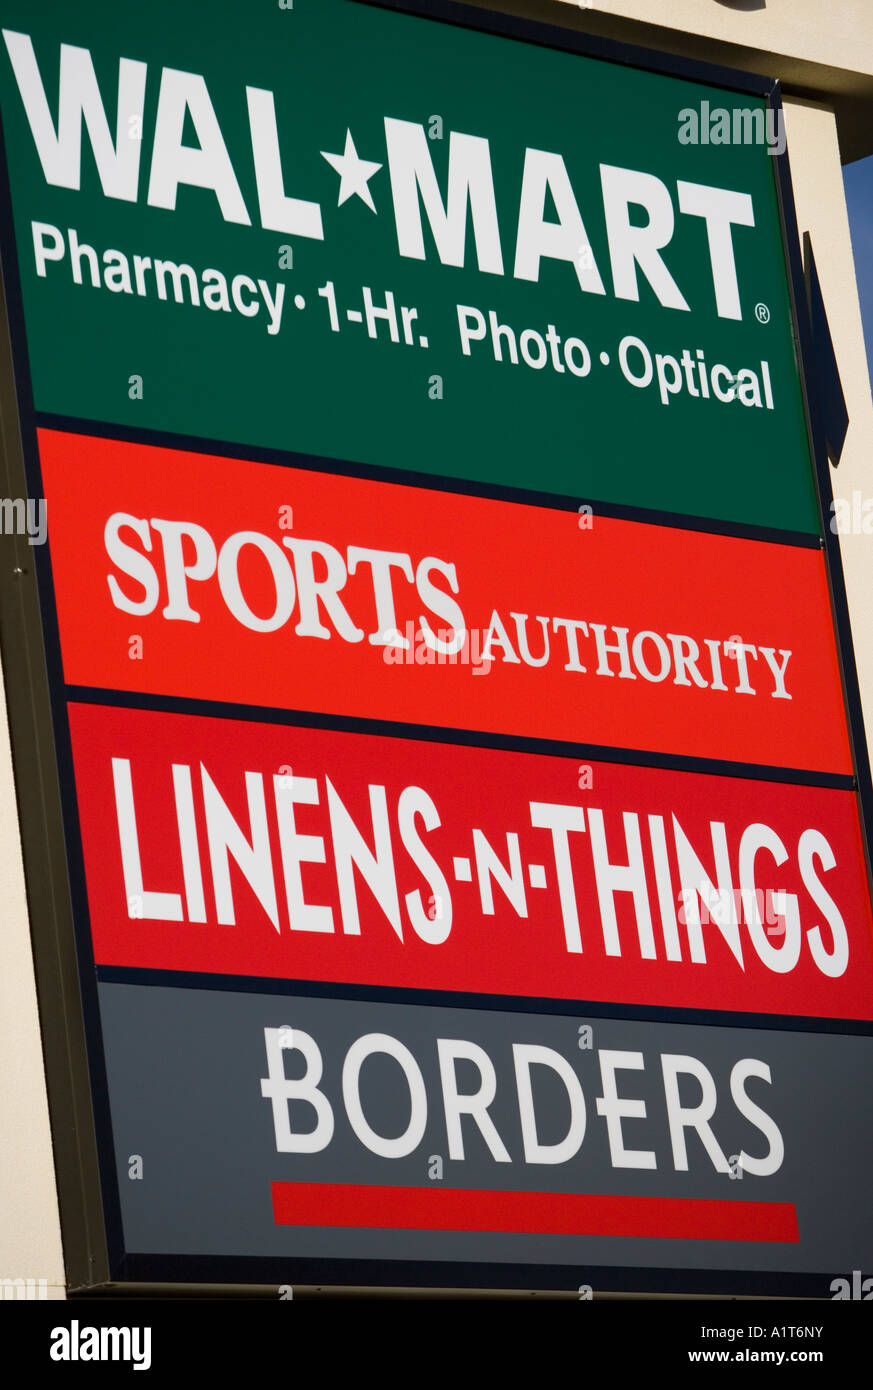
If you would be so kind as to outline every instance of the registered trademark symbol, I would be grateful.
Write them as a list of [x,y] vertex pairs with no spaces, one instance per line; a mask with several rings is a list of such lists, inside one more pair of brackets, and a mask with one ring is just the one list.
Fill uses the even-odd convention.
[[758,321],[763,324],[769,323],[770,318],[770,311],[766,304],[762,303],[758,303],[755,308],[755,314]]

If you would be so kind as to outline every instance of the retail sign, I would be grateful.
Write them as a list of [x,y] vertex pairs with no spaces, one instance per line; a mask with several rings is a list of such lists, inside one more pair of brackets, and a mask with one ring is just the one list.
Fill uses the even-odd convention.
[[[793,321],[790,204],[777,94],[770,83],[462,8],[312,0],[266,7],[252,27],[237,2],[56,5],[7,0],[0,40],[3,271],[23,447],[20,512],[39,506],[40,534],[3,633],[16,768],[36,772],[19,797],[30,888],[53,887],[45,913],[33,913],[42,1017],[84,1018],[80,1056],[45,1035],[52,1095],[74,1078],[78,1129],[62,1117],[64,1224],[84,1280],[611,1288],[820,1294],[835,1271],[859,1269],[872,1235],[857,1207],[873,1158],[865,1094],[873,1046],[873,928],[860,806],[869,792],[842,589],[813,466]],[[84,1223],[72,1191],[106,1214],[97,1244],[77,1245]]]
[[851,763],[824,565],[820,550],[571,512],[236,459],[40,430],[42,476],[53,524],[50,547],[67,684],[344,715],[843,774]]
[[305,728],[74,703],[69,710],[94,956],[98,966],[502,995],[855,1019],[873,1018],[873,935],[862,846],[852,792]]
[[[775,1290],[789,1271],[811,1296],[828,1297],[832,1271],[855,1268],[873,1238],[869,1207],[857,1203],[873,1161],[873,1123],[863,1103],[873,1052],[871,1038],[593,1018],[578,1009],[550,1014],[327,999],[302,996],[105,983],[99,988],[125,1240],[131,1277],[147,1279],[163,1258],[199,1253],[260,1261],[277,1283],[319,1283],[327,1260],[335,1283],[353,1283],[378,1266],[378,1282],[402,1284],[412,1261],[432,1282],[506,1287],[526,1278],[532,1288],[615,1287],[616,1266],[640,1289],[675,1287],[677,1270],[692,1270],[700,1287],[740,1289],[754,1271],[756,1291]],[[142,1156],[143,1181],[130,1181],[127,1154]]]
[[[240,23],[236,0],[210,4],[206,45],[201,14],[162,0],[150,7],[150,25],[90,0],[70,10],[9,0],[0,47],[0,92],[35,406],[39,412],[331,457],[414,473],[809,533],[820,530],[793,339],[772,143],[750,137],[771,111],[762,96],[343,0],[267,8],[254,30]],[[722,110],[741,141],[689,140],[689,114]]]

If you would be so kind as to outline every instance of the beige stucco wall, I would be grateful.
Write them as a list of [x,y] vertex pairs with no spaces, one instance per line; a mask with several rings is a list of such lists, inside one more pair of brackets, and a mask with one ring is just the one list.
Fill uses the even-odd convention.
[[684,33],[696,33],[727,43],[745,45],[777,55],[788,55],[827,65],[873,73],[873,6],[869,0],[767,0],[758,8],[746,8],[741,0],[648,0],[583,0],[558,0],[561,4],[577,9],[591,9],[633,20],[658,25]]
[[[0,935],[0,1190],[0,1280],[34,1280],[30,1296],[64,1298],[65,1278],[29,926],[3,682],[0,670],[0,902],[3,908]],[[0,1298],[22,1297],[21,1286],[0,1285]]]
[[[786,102],[785,126],[800,233],[810,231],[850,420],[849,429],[839,467],[830,471],[834,498],[845,498],[850,504],[855,490],[865,499],[873,499],[873,403],[865,354],[852,251],[834,121],[830,112],[810,102]],[[873,751],[873,535],[839,534],[865,720],[868,747]],[[867,28],[873,27],[873,6],[869,7]]]

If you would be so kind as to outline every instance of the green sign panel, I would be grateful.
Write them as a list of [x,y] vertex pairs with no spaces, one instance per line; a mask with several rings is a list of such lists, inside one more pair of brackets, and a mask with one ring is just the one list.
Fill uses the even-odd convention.
[[345,0],[294,0],[293,8],[265,3],[252,24],[236,0],[194,6],[156,0],[145,10],[94,0],[68,6],[7,0],[0,58],[0,90],[35,403],[38,411],[562,496],[813,533],[819,524],[795,355],[775,175],[783,134],[760,97]]

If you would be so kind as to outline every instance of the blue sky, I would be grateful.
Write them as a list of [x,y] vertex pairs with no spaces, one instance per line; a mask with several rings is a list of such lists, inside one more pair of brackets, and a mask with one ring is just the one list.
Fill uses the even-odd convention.
[[843,171],[845,192],[848,210],[869,370],[873,381],[873,155],[845,166]]

